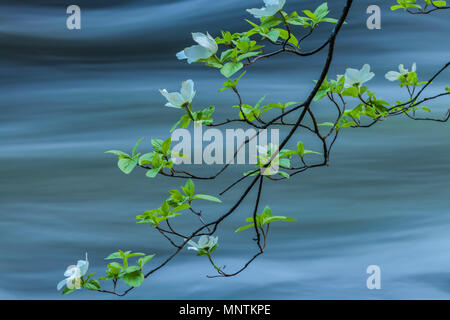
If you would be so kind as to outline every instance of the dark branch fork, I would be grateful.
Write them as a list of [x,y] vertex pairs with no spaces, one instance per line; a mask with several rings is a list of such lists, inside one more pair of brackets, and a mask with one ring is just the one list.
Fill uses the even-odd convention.
[[435,11],[442,10],[450,9],[450,6],[436,6],[433,2],[432,4],[433,8],[427,10],[428,6],[428,4],[425,5],[423,9],[415,11],[410,11],[412,10],[408,8],[406,11],[411,14],[429,14]]
[[[315,115],[311,109],[311,104],[323,83],[329,71],[333,59],[336,39],[352,6],[353,0],[347,0],[339,19],[327,40],[319,47],[312,51],[303,53],[288,43],[292,33],[287,24],[288,38],[284,41],[276,44],[283,47],[273,52],[257,56],[245,65],[250,65],[261,59],[266,58],[285,52],[291,53],[301,56],[308,56],[313,55],[328,47],[325,64],[322,68],[320,77],[304,102],[286,111],[266,122],[258,117],[256,117],[257,124],[247,119],[242,109],[242,97],[236,88],[234,91],[239,101],[240,109],[243,119],[229,119],[224,122],[209,126],[219,126],[234,122],[243,122],[259,130],[255,135],[246,139],[234,154],[233,160],[237,155],[240,149],[260,134],[261,130],[275,125],[291,127],[288,133],[279,146],[278,150],[272,156],[262,169],[255,170],[237,180],[225,189],[222,194],[259,171],[268,167],[279,151],[283,149],[298,129],[303,128],[313,133],[321,142],[322,146],[323,160],[315,164],[307,164],[305,160],[301,159],[302,165],[297,167],[283,168],[291,171],[290,176],[296,175],[309,169],[328,165],[331,151],[340,132],[335,128],[346,109],[346,103],[342,95],[331,93],[326,96],[337,111],[337,117],[331,129],[325,135],[321,132]],[[234,204],[225,213],[215,220],[208,223],[203,220],[200,212],[191,208],[192,213],[198,217],[202,225],[187,236],[176,231],[166,219],[167,229],[157,226],[158,230],[172,245],[176,250],[159,265],[145,274],[145,279],[166,265],[181,252],[189,240],[202,235],[212,235],[216,232],[219,225],[238,208],[257,184],[258,186],[255,203],[253,210],[253,217],[255,236],[254,240],[258,250],[239,270],[227,274],[223,269],[218,267],[209,254],[208,257],[209,261],[216,270],[217,275],[207,277],[231,277],[240,274],[259,256],[264,252],[269,229],[268,224],[266,229],[257,225],[256,220],[265,178],[273,180],[280,180],[285,178],[275,178],[258,174],[252,180]],[[450,118],[450,109],[444,119],[418,118],[413,115],[408,114],[408,110],[426,101],[449,95],[449,92],[418,100],[420,96],[429,84],[450,65],[450,61],[439,70],[416,95],[409,87],[410,98],[408,102],[394,106],[389,109],[389,117],[403,114],[415,120],[431,120],[445,122]],[[169,172],[161,170],[160,174],[164,176],[185,179],[214,180],[230,166],[231,160],[213,175],[202,177],[183,170],[170,169]],[[294,123],[286,123],[282,118],[298,110],[302,110]],[[122,293],[117,293],[115,284],[114,291],[104,290],[98,291],[121,296],[128,294],[134,287],[129,288]],[[377,119],[366,125],[359,124],[353,127],[369,127],[381,120]],[[303,123],[307,115],[311,119],[312,127],[308,126]],[[301,38],[300,42],[312,35],[312,29],[305,36]],[[178,244],[171,238],[176,237],[181,239],[182,243]],[[371,102],[360,97],[361,101],[368,106]],[[139,166],[145,169],[151,169],[151,167]],[[328,138],[332,139],[329,143]]]

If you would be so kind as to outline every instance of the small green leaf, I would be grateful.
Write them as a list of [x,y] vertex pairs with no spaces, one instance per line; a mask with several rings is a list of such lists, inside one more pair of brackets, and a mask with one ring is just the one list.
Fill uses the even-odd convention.
[[357,97],[359,93],[358,87],[357,89],[355,86],[351,86],[353,87],[350,87],[344,90],[342,94],[344,96]]
[[[122,269],[123,267],[122,265],[117,262],[112,262],[108,264],[108,268],[118,269]],[[113,258],[116,259],[121,259],[121,257],[117,258]]]
[[132,172],[135,167],[136,167],[138,162],[138,158],[137,157],[132,159],[126,158],[119,159],[118,164],[119,169],[126,174],[128,174]]
[[135,145],[132,150],[132,158],[133,156],[133,159],[136,154],[138,148],[143,139],[141,138]]
[[123,272],[124,274],[131,273],[132,273],[136,271],[138,271],[141,269],[137,266],[130,266],[128,267],[124,269],[123,268]]
[[189,209],[191,206],[189,204],[185,203],[186,204],[182,204],[176,207],[170,211],[171,214],[184,210]]
[[221,72],[225,77],[229,78],[241,69],[242,69],[243,65],[242,63],[241,63],[230,62],[226,64],[221,68]]
[[313,20],[316,20],[317,18],[314,13],[313,13],[309,10],[303,10],[303,13],[307,16]]
[[192,198],[195,192],[195,186],[192,180],[190,179],[188,179],[184,187],[182,187],[183,190],[186,196],[189,196],[187,197]]
[[62,291],[62,295],[66,295],[71,293],[75,291],[77,289],[70,289],[67,287]]
[[129,157],[129,158],[131,157],[127,154],[119,150],[110,150],[105,152],[106,153],[110,153],[115,155],[125,157]]
[[171,138],[166,139],[163,143],[162,142],[161,148],[163,152],[163,154],[167,155],[170,149],[171,143],[172,143]]
[[291,176],[287,173],[282,171],[278,171],[278,174],[282,176],[287,179],[291,178],[289,177]]
[[141,285],[145,279],[143,273],[139,270],[129,273],[126,273],[123,277],[123,281],[129,286],[133,287],[137,287]]
[[248,224],[250,225],[246,225],[239,228],[235,231],[235,233],[248,229],[255,226],[253,225],[255,224]]
[[163,140],[159,139],[151,139],[151,143],[153,147],[156,152],[162,153],[162,148]]
[[324,122],[319,124],[317,125],[320,126],[334,127],[334,124],[330,122]]
[[156,176],[162,168],[162,166],[159,166],[161,167],[149,169],[146,173],[146,176],[150,178],[152,178],[156,177]]
[[150,152],[152,153],[147,153],[139,157],[139,163],[140,165],[144,165],[151,164],[154,156],[155,154],[155,152]]
[[215,202],[220,203],[223,202],[219,199],[213,196],[201,194],[197,194],[191,199],[200,199]]
[[89,281],[84,284],[84,288],[89,289],[87,290],[92,290],[97,291],[101,289],[99,282],[95,279],[90,279]]
[[122,259],[122,257],[120,253],[121,252],[115,252],[113,253],[112,253],[105,258],[105,260],[118,259]]
[[276,42],[278,39],[280,35],[280,31],[278,30],[272,30],[268,33],[264,35],[267,36],[271,41]]
[[151,260],[155,255],[154,254],[152,255],[148,255],[139,259],[138,262],[139,266],[142,268],[143,268],[145,264]]

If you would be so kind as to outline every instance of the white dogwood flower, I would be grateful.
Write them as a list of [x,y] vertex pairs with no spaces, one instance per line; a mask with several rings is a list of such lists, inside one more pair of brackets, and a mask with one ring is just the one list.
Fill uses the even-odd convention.
[[206,251],[208,252],[217,245],[218,241],[218,237],[204,235],[199,238],[198,243],[195,242],[191,240],[188,241],[188,244],[191,245],[188,249],[189,250],[194,250],[199,252],[202,251]]
[[[399,80],[399,79],[403,74],[403,76],[407,76],[410,71],[407,69],[405,69],[403,64],[400,64],[399,67],[399,71],[401,72],[391,71],[390,71],[385,74],[385,78],[390,81],[394,81]],[[411,70],[411,72],[416,72],[416,63],[413,63]]]
[[76,265],[72,265],[68,266],[64,274],[66,278],[57,284],[57,291],[61,290],[65,286],[70,289],[81,289],[81,277],[85,275],[87,272],[89,265],[87,253],[86,254],[86,260],[79,260]]
[[[372,72],[370,72],[370,66],[369,64],[365,64],[362,68],[363,69],[359,70],[351,68],[346,68],[344,88],[348,88],[354,86],[359,87],[364,83],[369,81],[376,75]],[[338,75],[338,81],[342,76],[343,75]]]
[[[272,157],[273,154],[276,153],[279,147],[276,145],[271,143],[265,146],[259,145],[257,147],[259,153],[259,157],[260,165],[263,166],[269,162]],[[267,168],[264,168],[262,174],[265,175],[273,175],[278,173],[279,169],[279,151],[274,158],[272,160],[270,164]]]
[[170,93],[165,89],[159,91],[168,101],[165,106],[176,108],[181,108],[187,104],[190,104],[195,96],[196,92],[194,90],[194,83],[191,79],[186,81],[182,82],[181,92],[174,92]]
[[215,54],[218,50],[218,46],[213,37],[207,33],[206,35],[202,33],[192,33],[193,40],[199,44],[184,49],[176,54],[177,58],[180,60],[187,59],[187,62],[190,64],[197,61],[201,59],[207,59]]
[[251,9],[246,10],[256,18],[259,18],[271,16],[275,15],[278,11],[281,11],[285,4],[286,0],[263,0],[265,5],[266,6],[260,9],[255,8]]

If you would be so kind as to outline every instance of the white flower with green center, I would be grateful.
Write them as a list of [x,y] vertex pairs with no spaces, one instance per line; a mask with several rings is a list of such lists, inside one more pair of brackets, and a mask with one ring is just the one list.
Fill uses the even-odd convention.
[[[397,81],[402,75],[406,77],[410,72],[408,69],[405,69],[403,64],[400,64],[399,67],[399,71],[401,72],[391,71],[387,72],[385,76],[386,79],[390,81]],[[411,70],[411,72],[416,72],[416,63],[413,63]]]
[[175,108],[182,108],[190,104],[195,96],[196,92],[194,90],[194,83],[191,79],[186,81],[182,82],[181,92],[174,92],[170,93],[165,89],[159,91],[168,101],[165,106]]
[[207,59],[212,56],[215,55],[218,50],[218,46],[214,38],[208,33],[206,35],[202,33],[192,33],[193,40],[199,44],[184,49],[176,54],[177,58],[180,60],[186,59],[189,64],[196,62],[201,59]]
[[65,285],[69,289],[80,289],[82,284],[81,279],[87,272],[89,265],[87,253],[86,254],[86,260],[79,260],[76,265],[72,265],[68,266],[64,274],[66,278],[57,284],[57,291],[61,290]]
[[263,169],[262,175],[273,175],[278,173],[279,169],[279,152],[277,152],[279,147],[276,145],[271,143],[269,144],[264,146],[258,145],[257,147],[259,154],[259,160],[261,168],[271,160],[273,153],[277,153],[275,157],[272,160],[270,164],[267,168]]
[[188,250],[194,250],[198,252],[208,252],[216,246],[217,246],[218,242],[218,237],[204,235],[199,238],[198,243],[195,242],[191,240],[187,241],[189,245]]
[[281,11],[285,4],[286,0],[264,0],[265,7],[264,7],[260,9],[255,8],[251,9],[246,10],[256,18],[259,18],[272,16],[276,14],[277,12]]
[[[359,87],[364,83],[369,81],[376,75],[372,72],[370,72],[370,66],[369,64],[365,64],[362,68],[363,69],[359,70],[351,68],[346,68],[344,88],[348,88],[353,86],[358,87]],[[339,80],[341,76],[338,76],[338,80]]]

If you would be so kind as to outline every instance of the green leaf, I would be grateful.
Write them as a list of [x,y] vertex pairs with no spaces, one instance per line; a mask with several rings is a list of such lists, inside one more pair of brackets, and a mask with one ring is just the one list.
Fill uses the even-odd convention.
[[200,199],[215,202],[220,203],[223,202],[219,199],[213,196],[201,194],[197,194],[191,199]]
[[171,199],[172,199],[178,203],[183,202],[184,202],[185,198],[185,197],[179,190],[174,189],[169,191],[170,195],[171,193]]
[[404,7],[401,5],[393,5],[395,6],[391,6],[391,11],[395,11],[396,10],[401,9]]
[[225,77],[229,78],[241,69],[242,69],[243,65],[242,63],[241,63],[230,62],[226,64],[221,68],[221,72]]
[[70,289],[67,287],[62,291],[62,295],[66,295],[71,293],[75,291],[77,289]]
[[313,20],[317,20],[317,18],[314,13],[313,13],[309,10],[303,10],[303,13],[307,16]]
[[287,179],[291,178],[289,177],[291,176],[287,173],[282,171],[278,171],[278,174],[282,176]]
[[139,164],[142,165],[151,164],[154,156],[155,154],[155,152],[150,152],[152,153],[147,153],[141,156],[140,156],[139,160]]
[[161,207],[161,212],[162,210],[161,214],[165,216],[169,214],[170,212],[170,206],[167,201],[164,201]]
[[193,179],[188,179],[184,187],[182,187],[183,190],[186,196],[189,196],[187,197],[192,198],[195,192],[195,186],[192,180]]
[[123,281],[129,286],[133,287],[137,287],[141,285],[145,279],[143,273],[139,270],[129,273],[126,273],[123,277]]
[[111,150],[104,152],[106,153],[110,153],[118,156],[132,158],[129,155],[119,150]]
[[305,150],[305,148],[303,142],[299,141],[297,144],[297,153],[302,157],[303,157]]
[[320,126],[334,127],[334,124],[330,122],[324,122],[319,124],[317,125]]
[[128,158],[125,158],[119,159],[118,164],[119,169],[126,174],[128,174],[132,172],[135,167],[136,167],[138,162],[138,158],[137,157],[132,159]]
[[446,6],[446,1],[432,1],[433,5],[438,6],[436,7],[441,7]]
[[330,18],[324,18],[319,21],[321,22],[336,23],[338,22],[338,19]]
[[155,151],[159,153],[162,153],[162,148],[163,140],[159,139],[151,139],[151,143]]
[[182,204],[176,207],[170,211],[171,214],[184,210],[189,209],[191,206],[189,204],[185,203],[186,204]]
[[105,258],[105,260],[120,259],[122,259],[122,257],[120,253],[121,252],[115,252],[113,253],[112,253]]
[[142,137],[135,145],[132,150],[132,157],[134,158],[136,154],[138,148],[143,139]]
[[279,17],[274,16],[271,16],[267,17],[263,17],[260,19],[261,23],[260,27],[263,28],[272,28],[278,25],[283,22],[283,19]]
[[271,40],[271,41],[276,42],[278,39],[280,35],[280,31],[278,30],[274,30],[274,29],[269,32],[270,33],[265,34],[265,36]]
[[270,223],[276,221],[282,221],[295,222],[295,220],[291,218],[282,216],[271,216],[264,220],[264,224]]
[[87,290],[92,290],[97,291],[101,289],[99,282],[95,279],[90,279],[89,281],[84,284],[84,288],[89,289]]
[[235,231],[235,233],[248,229],[255,226],[254,225],[252,222],[252,224],[246,225],[239,228]]
[[351,86],[353,87],[350,87],[344,90],[342,94],[344,96],[357,97],[359,93],[358,87],[357,89],[355,86]]
[[146,176],[150,178],[152,178],[156,177],[158,173],[159,173],[162,168],[162,166],[159,166],[161,167],[149,169],[146,173]]
[[[112,262],[108,264],[108,268],[118,269],[122,269],[123,267],[122,265],[117,262]],[[121,257],[117,258],[113,258],[116,259],[121,259]]]
[[142,256],[146,256],[144,255],[146,254],[137,252],[135,253],[130,253],[126,255],[127,257],[128,258]]
[[124,274],[131,273],[136,272],[134,271],[138,271],[141,269],[137,266],[130,266],[126,268],[123,271]]
[[309,26],[311,24],[307,21],[309,20],[308,18],[300,17],[297,15],[298,16],[294,16],[288,20],[288,23],[294,25],[299,25],[305,27]]
[[161,147],[163,154],[167,155],[170,149],[171,143],[172,143],[171,138],[169,138],[165,140],[161,145]]
[[142,268],[143,268],[145,264],[151,260],[155,255],[154,254],[152,255],[148,255],[139,259],[138,262],[139,266]]
[[261,52],[250,52],[240,55],[239,56],[237,59],[237,61],[241,61],[241,60],[255,56],[259,54]]

